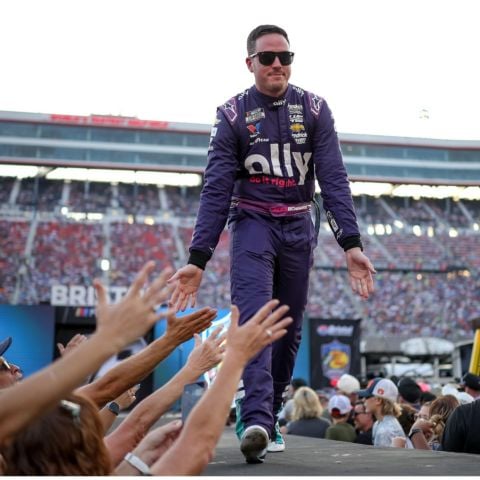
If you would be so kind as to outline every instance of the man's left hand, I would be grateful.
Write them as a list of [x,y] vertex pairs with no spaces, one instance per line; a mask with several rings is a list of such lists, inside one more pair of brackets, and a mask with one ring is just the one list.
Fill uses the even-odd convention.
[[359,247],[355,247],[345,251],[350,283],[352,290],[364,299],[368,299],[370,294],[374,293],[374,287],[372,274],[376,274],[376,271],[372,264],[366,255],[365,256]]

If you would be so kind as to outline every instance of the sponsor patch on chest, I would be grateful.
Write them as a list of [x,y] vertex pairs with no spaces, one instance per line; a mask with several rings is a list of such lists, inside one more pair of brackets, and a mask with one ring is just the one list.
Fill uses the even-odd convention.
[[265,113],[263,108],[258,108],[253,110],[245,113],[245,121],[247,124],[251,123],[255,123],[264,118],[265,118]]

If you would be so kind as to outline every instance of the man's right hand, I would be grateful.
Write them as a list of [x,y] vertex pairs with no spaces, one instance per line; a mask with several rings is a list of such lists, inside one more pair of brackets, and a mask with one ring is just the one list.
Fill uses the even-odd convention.
[[203,273],[202,269],[192,264],[188,264],[181,268],[168,280],[168,284],[174,284],[176,281],[175,289],[170,300],[170,305],[178,311],[184,311],[190,303],[191,308],[195,307],[197,293],[202,279]]

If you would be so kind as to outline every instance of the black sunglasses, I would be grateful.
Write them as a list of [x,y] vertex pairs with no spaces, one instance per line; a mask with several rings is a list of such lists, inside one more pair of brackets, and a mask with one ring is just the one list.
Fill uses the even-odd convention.
[[368,412],[364,411],[360,412],[358,411],[354,411],[354,414],[353,414],[355,417],[361,414],[365,414]]
[[293,61],[294,53],[289,51],[276,52],[270,51],[264,51],[262,52],[258,52],[249,56],[252,60],[253,58],[258,57],[260,63],[265,66],[269,66],[273,64],[277,56],[282,66],[290,65]]

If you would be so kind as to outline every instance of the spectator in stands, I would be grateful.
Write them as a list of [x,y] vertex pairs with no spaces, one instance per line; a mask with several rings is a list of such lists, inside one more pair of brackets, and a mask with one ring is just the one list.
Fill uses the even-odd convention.
[[0,343],[0,389],[6,388],[15,385],[22,377],[22,373],[20,368],[14,364],[10,362],[3,356],[10,346],[12,342],[12,337],[8,337]]
[[43,415],[17,434],[13,439],[3,450],[3,454],[6,466],[5,475],[38,475],[61,476],[93,475],[98,476],[109,475],[112,470],[111,460],[103,441],[103,426],[98,415],[97,407],[88,399],[80,395],[68,395],[65,399],[60,401],[54,409]]
[[462,380],[462,384],[466,393],[472,396],[474,400],[480,399],[480,376],[476,375],[472,373],[468,372],[463,376]]
[[57,343],[57,347],[60,355],[62,356],[69,353],[69,351],[70,351],[75,348],[80,344],[87,340],[87,338],[84,334],[77,333],[70,339],[66,345],[64,345],[61,343]]
[[293,398],[295,393],[299,388],[307,385],[306,381],[302,378],[293,378],[287,388],[285,397],[286,401],[283,406],[278,416],[278,420],[275,427],[275,431],[273,437],[268,444],[267,451],[271,453],[281,452],[285,450],[285,442],[282,435],[282,431],[286,433],[286,429],[280,429],[293,419],[292,418],[294,403]]
[[330,425],[332,421],[330,414],[328,410],[328,404],[330,396],[330,395],[327,394],[321,391],[317,391],[317,395],[319,399],[321,405],[323,409],[322,418],[326,419]]
[[407,404],[413,407],[417,412],[420,408],[420,397],[422,393],[421,388],[413,378],[409,377],[402,377],[398,382],[397,386],[399,393],[398,400],[400,404]]
[[446,424],[449,418],[459,405],[459,402],[454,395],[443,395],[431,403],[429,415],[429,419],[425,420],[421,418],[417,418],[410,431],[409,438],[415,448],[419,449],[442,450],[442,440]]
[[442,387],[442,395],[452,395],[458,400],[460,404],[465,404],[474,401],[474,397],[465,391],[459,391],[457,384],[448,383]]
[[294,400],[293,399],[296,392],[299,388],[307,386],[307,382],[302,378],[293,378],[290,383],[287,389],[285,397],[286,401],[282,409],[279,414],[278,418],[278,422],[281,427],[285,425],[292,420],[292,416],[294,404]]
[[437,398],[437,396],[431,392],[429,391],[424,391],[426,392],[422,392],[422,393],[419,400],[420,405],[422,406],[426,404],[429,404]]
[[357,378],[352,375],[344,373],[338,380],[336,387],[340,395],[344,395],[348,397],[350,401],[351,405],[354,405],[358,399],[358,392],[360,389],[360,383]]
[[480,401],[476,400],[467,404],[461,405],[454,409],[446,423],[441,443],[442,450],[452,452],[458,452],[480,454]]
[[[232,308],[232,317],[227,338],[227,348],[221,369],[211,389],[192,412],[187,422],[183,433],[178,439],[178,448],[172,447],[161,461],[152,467],[152,474],[199,474],[212,455],[215,445],[223,429],[229,406],[243,369],[248,360],[267,344],[281,338],[286,332],[286,327],[293,320],[289,317],[283,318],[289,308],[284,306],[278,308],[278,301],[269,301],[248,323],[238,328],[238,309]],[[35,460],[25,466],[21,473],[37,474],[87,474],[104,475],[111,472],[110,460],[101,441],[103,427],[95,407],[81,396],[71,396],[68,401],[62,401],[54,413],[48,413],[27,427],[26,432],[17,434],[11,450],[6,450],[5,458],[7,471],[11,472],[19,470],[17,464],[24,449],[38,450],[39,454],[32,453]],[[53,442],[49,435],[61,439],[60,430],[63,435],[72,436],[71,443],[63,442],[65,450],[48,448]],[[79,352],[84,353],[91,339],[79,346],[59,361],[65,365],[67,361],[77,357]],[[58,420],[50,421],[59,409],[68,409],[68,415],[61,411],[67,421],[62,423]],[[158,316],[152,312],[151,302],[156,296],[148,291],[144,296],[147,300],[149,314],[154,318]],[[125,316],[136,316],[137,309],[128,308],[128,303],[124,301],[122,306],[126,309]],[[99,303],[106,307],[104,293],[100,292]],[[135,462],[129,454],[125,459],[138,466],[138,461]],[[83,410],[91,423],[81,415]],[[53,423],[49,428],[43,428],[43,425]],[[75,436],[80,436],[83,443],[76,440]],[[46,448],[40,450],[39,441]],[[116,336],[112,335],[110,340],[116,340]],[[30,383],[27,379],[22,386]],[[88,448],[93,448],[93,453],[89,452]],[[124,346],[125,340],[119,343]],[[5,393],[2,400],[9,394]],[[201,435],[202,441],[198,441]]]
[[[338,380],[336,384],[337,389],[339,394],[344,395],[349,399],[351,405],[355,405],[355,404],[358,399],[358,392],[360,389],[360,383],[357,378],[352,375],[348,374],[343,374]],[[354,413],[352,408],[349,415],[348,422],[353,426],[355,426],[354,419]]]
[[195,335],[195,345],[182,369],[164,385],[139,403],[124,420],[116,430],[106,437],[105,441],[114,465],[118,464],[126,453],[134,449],[152,426],[173,404],[183,394],[183,387],[187,384],[195,382],[199,377],[218,364],[221,360],[225,349],[224,344],[225,334],[219,335],[223,327],[220,326],[214,330],[203,343],[198,334]]
[[129,357],[118,364],[104,375],[93,382],[78,389],[77,393],[87,396],[100,407],[113,400],[123,392],[139,383],[165,358],[178,346],[192,337],[195,333],[199,333],[209,327],[216,314],[216,310],[205,307],[182,317],[177,317],[172,313],[167,315],[167,329],[163,336],[157,339],[136,354]]
[[416,416],[415,420],[420,419],[425,420],[429,420],[430,416],[430,407],[432,402],[426,402],[421,405],[420,409],[416,415]]
[[155,312],[153,307],[165,301],[169,294],[169,290],[164,288],[166,279],[171,272],[166,270],[141,292],[154,268],[154,262],[148,262],[141,270],[124,298],[116,304],[108,305],[106,289],[97,279],[94,284],[98,300],[96,311],[97,328],[94,334],[87,341],[82,343],[69,354],[64,356],[34,375],[2,391],[2,407],[0,411],[0,445],[19,432],[49,409],[53,407],[83,381],[86,376],[99,368],[101,364],[118,351],[140,336],[144,335],[164,314]]
[[[191,412],[178,438],[168,450],[150,468],[142,457],[142,473],[167,476],[176,475],[199,475],[212,457],[214,449],[223,430],[230,408],[231,402],[241,377],[244,368],[248,361],[270,342],[274,342],[287,333],[286,327],[293,321],[291,317],[283,318],[289,307],[284,306],[278,307],[278,300],[273,300],[266,303],[252,318],[242,325],[238,326],[239,312],[236,306],[232,307],[231,321],[227,336],[225,353],[222,365],[215,380]],[[116,473],[121,475],[137,473],[139,469],[123,461]],[[153,441],[153,449],[157,447]],[[133,460],[133,465],[139,463]],[[265,448],[263,455],[267,454]]]
[[286,433],[291,434],[309,437],[321,438],[325,438],[325,434],[327,429],[330,425],[328,421],[322,418],[323,408],[320,403],[318,396],[314,390],[306,386],[302,386],[296,390],[293,399],[293,410],[291,420],[286,426]]
[[357,436],[354,427],[348,423],[349,415],[352,408],[350,401],[345,395],[334,395],[329,399],[328,409],[332,418],[333,425],[329,426],[324,437],[327,439],[348,442],[354,442]]
[[359,397],[365,399],[366,410],[374,415],[376,419],[372,430],[373,444],[376,447],[392,447],[392,440],[396,437],[406,438],[401,426],[397,419],[400,414],[400,408],[396,402],[398,395],[398,390],[395,384],[389,379],[379,377],[374,379],[366,389],[359,392]]
[[106,434],[110,428],[114,423],[120,412],[129,408],[136,400],[136,392],[141,385],[136,385],[126,391],[104,407],[99,411],[99,415],[104,429],[104,434]]
[[354,443],[369,445],[373,445],[372,434],[372,430],[374,422],[374,418],[371,412],[367,411],[363,400],[358,400],[355,404],[353,409],[354,415],[354,420],[357,436]]
[[405,403],[399,403],[400,410],[400,414],[397,419],[401,426],[406,436],[408,435],[412,427],[416,420],[417,411],[412,405]]

